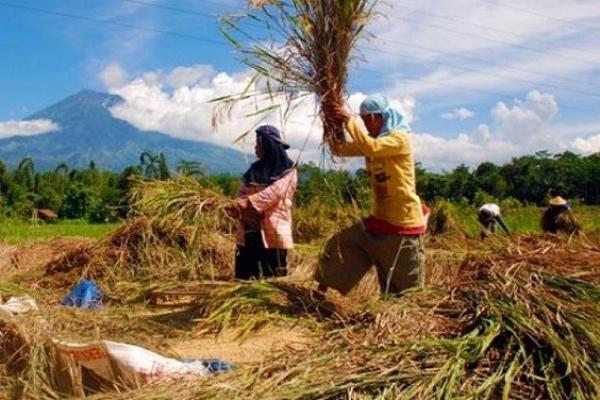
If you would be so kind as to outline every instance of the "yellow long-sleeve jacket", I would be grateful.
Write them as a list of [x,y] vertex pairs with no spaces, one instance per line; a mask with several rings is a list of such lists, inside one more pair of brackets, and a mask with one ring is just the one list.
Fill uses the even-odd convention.
[[404,130],[398,130],[380,138],[371,138],[356,119],[351,119],[347,125],[347,130],[353,141],[334,146],[330,149],[334,155],[343,157],[364,156],[366,160],[366,168],[375,197],[375,204],[374,217],[388,222],[398,227],[409,228],[423,227],[424,219],[420,199],[416,191],[416,186],[414,153],[410,134]]

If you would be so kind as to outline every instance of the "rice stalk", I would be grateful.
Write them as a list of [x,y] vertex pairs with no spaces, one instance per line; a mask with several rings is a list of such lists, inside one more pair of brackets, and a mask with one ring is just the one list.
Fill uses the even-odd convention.
[[[83,278],[96,279],[113,298],[128,301],[140,300],[140,292],[144,292],[143,287],[158,282],[180,282],[201,279],[211,279],[228,280],[232,278],[235,245],[231,235],[235,222],[225,211],[231,202],[224,196],[188,177],[180,177],[171,181],[136,181],[130,198],[135,214],[109,235],[100,241],[72,249],[50,261],[45,267],[44,277],[34,277],[32,284],[44,287],[70,287]],[[128,282],[143,286],[133,294],[128,290],[133,287]]]
[[[337,107],[344,104],[349,70],[357,42],[365,35],[367,25],[375,15],[374,9],[379,0],[273,0],[273,1],[253,1],[251,9],[246,15],[234,15],[223,19],[223,31],[240,55],[240,60],[256,72],[256,77],[252,80],[248,89],[240,94],[217,99],[230,104],[256,97],[256,93],[263,93],[272,98],[284,96],[287,106],[286,113],[290,111],[294,102],[309,95],[314,95],[320,105],[320,114],[324,130],[325,143],[343,141],[343,128],[332,111]],[[263,87],[252,93],[250,88],[254,87],[259,77],[266,81]],[[260,26],[267,37],[257,37],[255,25]],[[252,31],[243,25],[248,21],[253,24]],[[257,113],[272,111],[274,106],[270,106]]]
[[288,280],[276,280],[238,282],[221,285],[205,296],[199,299],[186,310],[174,312],[171,316],[165,315],[160,319],[181,318],[189,320],[196,324],[196,331],[203,333],[219,334],[228,329],[235,330],[239,339],[243,339],[269,325],[277,324],[290,327],[298,325],[303,325],[314,330],[319,328],[318,322],[342,320],[349,318],[355,312],[349,303],[338,297],[325,297],[319,296],[314,289]]
[[[468,258],[463,264],[458,279],[445,285],[407,293],[402,298],[385,300],[362,317],[331,325],[321,339],[308,349],[290,350],[275,354],[260,365],[249,366],[228,376],[168,388],[169,395],[184,399],[223,399],[239,398],[262,399],[356,399],[391,398],[448,399],[594,399],[600,396],[600,304],[600,254],[599,250],[574,248],[557,241],[524,237],[499,254]],[[159,391],[148,397],[144,391],[138,398],[167,399]]]

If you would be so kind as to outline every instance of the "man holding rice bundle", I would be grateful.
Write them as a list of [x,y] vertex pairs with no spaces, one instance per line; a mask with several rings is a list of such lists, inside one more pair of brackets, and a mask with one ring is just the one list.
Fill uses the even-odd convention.
[[414,152],[408,123],[398,110],[392,107],[384,96],[374,95],[364,100],[360,107],[360,116],[366,128],[362,127],[357,118],[352,118],[343,107],[326,112],[337,115],[340,123],[344,124],[353,141],[340,144],[331,144],[331,150],[334,155],[345,157],[364,156],[366,161],[366,166],[375,200],[375,209],[373,215],[336,234],[327,244],[315,277],[319,284],[319,289],[322,293],[328,288],[333,288],[346,295],[374,265],[377,269],[380,285],[383,293],[398,292],[423,285],[423,268],[425,256],[423,238],[426,228],[422,205],[416,191]]

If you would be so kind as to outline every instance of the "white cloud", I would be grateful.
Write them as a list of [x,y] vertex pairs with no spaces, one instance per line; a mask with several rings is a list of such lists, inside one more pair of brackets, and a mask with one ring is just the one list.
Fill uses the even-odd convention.
[[[283,127],[285,138],[292,146],[291,155],[306,161],[322,161],[321,142],[321,125],[316,113],[315,99],[311,97],[295,102],[289,110],[281,109],[264,116],[246,117],[271,105],[285,103],[285,98],[256,97],[231,109],[222,109],[217,113],[211,100],[224,96],[238,94],[247,88],[251,78],[249,74],[231,75],[217,72],[210,65],[196,65],[189,67],[179,67],[169,71],[148,71],[137,78],[111,90],[126,100],[110,109],[114,116],[127,121],[142,130],[164,132],[174,137],[232,146],[238,137],[260,123],[269,123]],[[585,139],[583,126],[569,137],[563,134],[564,126],[557,130],[554,122],[559,113],[559,107],[554,95],[533,90],[523,99],[515,99],[511,102],[498,102],[490,111],[491,123],[481,123],[475,131],[450,138],[427,132],[417,132],[413,134],[417,160],[423,162],[426,167],[436,169],[449,169],[461,163],[473,165],[486,161],[505,162],[512,157],[541,150],[557,151],[572,150],[588,153],[596,144],[596,137]],[[414,122],[417,102],[413,96],[391,98],[391,103],[403,113],[409,122]],[[366,97],[365,93],[355,92],[347,100],[350,109],[357,113],[360,102]],[[471,118],[475,112],[460,106],[451,112],[453,120]],[[242,150],[252,150],[253,135],[248,135]],[[356,161],[337,165],[344,167],[356,167]]]
[[[125,84],[112,88],[109,92],[122,96],[125,101],[111,108],[113,116],[126,121],[144,131],[159,131],[178,138],[209,142],[232,147],[236,138],[259,123],[269,123],[283,127],[285,138],[292,146],[291,155],[302,156],[302,161],[319,161],[322,155],[320,147],[322,128],[316,112],[316,103],[314,97],[308,96],[304,100],[294,102],[287,113],[284,107],[272,113],[248,118],[247,116],[275,104],[286,104],[286,98],[276,97],[272,99],[267,96],[256,98],[235,107],[231,110],[223,109],[214,114],[216,104],[210,101],[223,96],[239,94],[247,87],[251,79],[249,74],[230,75],[225,73],[217,73],[210,65],[195,65],[191,67],[178,67],[171,71],[150,71]],[[415,99],[408,97],[396,99],[391,99],[391,103],[403,112],[409,122],[414,120]],[[358,92],[349,97],[348,102],[350,108],[356,111],[366,94]],[[251,149],[253,136],[249,135],[242,147],[246,150]],[[216,115],[217,130],[213,129]]]
[[45,119],[37,119],[35,120],[13,120],[2,122],[0,122],[0,139],[16,136],[33,136],[56,131],[61,128],[53,121]]
[[117,63],[112,62],[107,65],[99,74],[98,76],[102,83],[107,89],[119,87],[126,83],[128,78],[128,72],[124,69]]
[[[587,84],[600,69],[600,42],[596,41],[597,32],[595,27],[600,21],[600,2],[596,0],[530,0],[524,7],[538,14],[551,16],[547,18],[516,10],[500,2],[495,4],[473,0],[426,0],[387,7],[383,2],[383,14],[389,18],[379,18],[371,30],[378,39],[364,43],[364,52],[371,67],[387,78],[401,71],[391,82],[388,94],[407,93],[437,102],[449,98],[481,97],[481,92],[474,95],[469,90],[510,93],[540,87],[564,96],[576,96],[574,91],[594,93]],[[577,99],[579,103],[591,101],[592,97],[584,95]]]
[[473,166],[485,161],[504,162],[513,157],[541,150],[558,151],[568,150],[568,146],[563,143],[560,132],[552,128],[552,123],[559,111],[558,105],[553,95],[534,90],[528,93],[525,100],[515,99],[512,106],[500,101],[491,109],[491,115],[494,123],[492,127],[487,124],[480,124],[476,131],[469,134],[463,133],[454,138],[443,138],[427,133],[415,134],[414,139],[417,157],[427,167],[435,169],[449,169],[461,163]]
[[413,136],[413,145],[415,146],[416,160],[423,163],[425,167],[435,170],[449,170],[462,163],[473,166],[485,161],[494,161],[498,162],[505,161],[520,151],[517,145],[490,137],[486,140],[479,140],[477,135],[460,134],[455,138],[448,139],[426,133],[415,133]]
[[498,135],[502,138],[511,142],[523,144],[527,143],[534,147],[548,145],[553,146],[550,140],[555,139],[554,135],[550,133],[549,127],[558,113],[558,105],[553,95],[533,90],[527,94],[526,100],[515,99],[513,107],[507,105],[503,102],[499,102],[492,110],[492,115],[497,126]]
[[458,119],[461,120],[465,120],[471,118],[475,116],[475,113],[471,110],[468,109],[464,107],[459,107],[461,108],[455,108],[452,112],[448,112],[441,114],[441,118],[450,120],[454,120]]
[[166,77],[166,81],[172,88],[179,88],[184,86],[201,85],[205,86],[209,84],[211,79],[217,74],[211,65],[194,65],[190,67],[178,67],[172,70]]
[[584,154],[589,154],[596,153],[600,152],[600,134],[596,134],[587,138],[578,138],[570,143],[570,146]]

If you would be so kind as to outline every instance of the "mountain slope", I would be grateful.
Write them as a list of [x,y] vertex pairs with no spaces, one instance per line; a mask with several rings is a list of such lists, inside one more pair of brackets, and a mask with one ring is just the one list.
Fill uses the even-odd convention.
[[13,168],[24,157],[31,156],[34,160],[36,168],[43,170],[53,168],[61,162],[65,161],[72,167],[84,167],[93,159],[100,168],[120,170],[129,165],[138,164],[140,155],[143,151],[164,152],[172,169],[181,160],[201,161],[212,173],[225,172],[238,173],[244,170],[248,163],[242,153],[232,149],[203,142],[177,139],[159,132],[141,131],[125,121],[113,117],[109,111],[110,107],[123,100],[118,96],[84,90],[32,115],[27,119],[49,119],[61,126],[59,131],[33,136],[16,136],[0,140],[0,159]]

